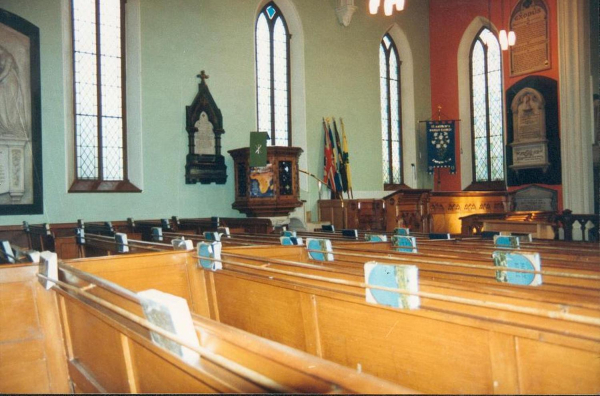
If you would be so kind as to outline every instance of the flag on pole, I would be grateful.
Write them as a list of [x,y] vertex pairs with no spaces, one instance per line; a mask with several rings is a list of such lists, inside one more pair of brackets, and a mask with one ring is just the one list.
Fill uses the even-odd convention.
[[325,119],[323,117],[324,141],[324,163],[323,180],[330,188],[334,192],[336,191],[336,187],[334,179],[335,177],[335,166],[333,160],[332,149],[328,131]]
[[347,180],[347,189],[349,193],[352,193],[352,182],[350,165],[349,158],[348,146],[343,119],[340,118],[341,127],[342,131],[342,137],[343,145],[342,149],[343,161],[344,166]]
[[336,166],[341,179],[342,189],[344,192],[348,192],[348,183],[344,161],[343,149],[341,144],[340,137],[335,119],[333,117],[333,122],[335,137],[337,153],[337,157]]
[[334,170],[334,175],[335,191],[339,193],[343,192],[343,188],[341,176],[339,172],[338,163],[339,163],[338,158],[338,151],[336,146],[336,142],[334,136],[329,120],[327,118],[327,125],[329,133],[329,138],[331,146],[332,154],[332,158]]

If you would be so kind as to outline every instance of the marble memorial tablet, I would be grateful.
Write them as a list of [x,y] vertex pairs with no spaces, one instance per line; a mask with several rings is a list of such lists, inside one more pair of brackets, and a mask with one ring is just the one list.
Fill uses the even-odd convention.
[[210,122],[205,112],[202,112],[198,120],[195,125],[197,131],[194,136],[195,154],[202,155],[215,155],[215,136],[213,130],[213,126]]
[[546,103],[545,99],[540,92],[532,88],[523,88],[514,98],[511,104],[511,109],[513,116],[513,120],[514,138],[510,145],[513,151],[513,163],[510,167],[516,171],[521,169],[542,168],[545,172],[549,166],[548,157],[548,142],[546,138]]

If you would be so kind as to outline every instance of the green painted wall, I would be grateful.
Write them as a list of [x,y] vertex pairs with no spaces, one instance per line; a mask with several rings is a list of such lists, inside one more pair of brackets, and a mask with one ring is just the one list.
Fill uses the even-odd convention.
[[[139,194],[68,194],[65,124],[65,87],[63,76],[61,0],[0,0],[0,7],[29,20],[40,28],[41,44],[42,116],[44,186],[44,214],[33,216],[0,216],[0,225],[17,224],[24,220],[31,222],[70,222],[82,217],[85,221],[156,218],[177,215],[182,217],[239,216],[231,207],[234,196],[232,162],[227,153],[228,181],[226,185],[186,185],[184,179],[185,156],[187,152],[187,135],[184,128],[185,106],[190,104],[197,90],[196,74],[205,69],[210,76],[208,83],[224,117],[223,151],[245,146],[248,142],[248,132],[256,128],[254,70],[254,22],[259,0],[141,0],[143,162],[143,192]],[[394,21],[403,29],[412,45],[415,64],[416,119],[427,118],[430,106],[428,16],[428,1],[410,1],[405,11],[395,17],[371,16],[366,13],[367,1],[357,0],[358,9],[349,27],[340,25],[335,14],[336,0],[295,0],[295,4],[303,27],[305,44],[306,98],[306,114],[307,126],[309,171],[322,176],[322,139],[321,116],[344,117],[350,146],[355,190],[382,190],[379,91],[378,47],[381,37]],[[307,210],[315,210],[317,182],[309,181],[309,191],[303,191],[303,198],[308,200]]]

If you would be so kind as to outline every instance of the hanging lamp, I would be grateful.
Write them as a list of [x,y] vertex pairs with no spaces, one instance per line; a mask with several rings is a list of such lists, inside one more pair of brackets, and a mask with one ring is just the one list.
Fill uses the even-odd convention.
[[[405,6],[405,0],[384,0],[383,9],[384,7],[384,14],[387,16],[391,16],[395,8],[397,12],[404,10]],[[369,0],[369,13],[373,15],[377,14],[380,6],[381,6],[381,0]]]
[[[510,46],[514,46],[516,42],[516,36],[515,32],[511,30],[507,34],[507,31],[503,28],[499,34],[499,40],[502,51],[507,51]],[[504,0],[502,0],[501,4],[502,10],[502,27],[505,23],[504,14]],[[510,28],[510,21],[509,26]]]

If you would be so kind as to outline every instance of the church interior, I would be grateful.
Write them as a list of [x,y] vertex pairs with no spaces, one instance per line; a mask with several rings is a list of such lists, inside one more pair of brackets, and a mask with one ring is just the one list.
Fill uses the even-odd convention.
[[0,0],[0,393],[416,393],[543,394],[600,392],[600,17],[598,0]]

